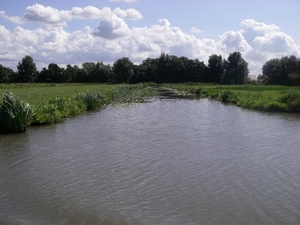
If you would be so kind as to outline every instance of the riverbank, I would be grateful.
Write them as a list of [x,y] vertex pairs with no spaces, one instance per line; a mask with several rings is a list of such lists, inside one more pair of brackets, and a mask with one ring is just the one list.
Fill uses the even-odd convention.
[[23,132],[30,126],[61,122],[63,119],[79,115],[89,110],[95,110],[110,104],[114,104],[138,102],[144,102],[146,97],[156,96],[157,90],[148,85],[138,84],[140,85],[110,85],[96,84],[92,85],[72,84],[14,84],[12,85],[0,85],[0,92],[2,98],[0,101],[0,133]]
[[183,91],[194,94],[201,98],[209,98],[219,100],[219,101],[231,103],[243,108],[246,108],[260,111],[273,112],[287,112],[300,113],[300,87],[283,86],[267,85],[218,85],[196,84],[164,84],[165,87]]
[[0,95],[4,97],[0,101],[0,132],[20,132],[25,131],[28,126],[38,125],[61,122],[65,118],[72,117],[84,113],[85,111],[98,109],[110,104],[121,103],[144,102],[146,97],[151,97],[161,95],[162,97],[183,98],[209,98],[233,104],[245,108],[262,111],[275,112],[300,112],[300,87],[275,86],[255,85],[212,85],[202,84],[187,83],[183,84],[165,84],[161,85],[151,84],[123,85],[97,84],[0,84]]

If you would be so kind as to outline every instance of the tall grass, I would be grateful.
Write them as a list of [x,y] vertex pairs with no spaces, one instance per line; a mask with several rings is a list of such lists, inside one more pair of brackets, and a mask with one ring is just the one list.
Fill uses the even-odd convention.
[[88,91],[88,90],[84,92],[79,94],[76,96],[75,97],[76,100],[81,100],[84,104],[85,105],[87,110],[93,110],[98,108],[103,105],[104,105],[104,99],[100,92],[94,91]]
[[34,119],[35,113],[33,108],[27,103],[25,103],[18,98],[14,96],[11,92],[4,92],[2,96],[2,102],[0,106],[0,132],[11,133],[21,132],[25,132],[27,127],[30,126],[31,123]]
[[298,89],[290,89],[283,91],[283,95],[280,97],[279,97],[278,101],[287,105],[286,110],[292,112],[300,112],[300,90]]

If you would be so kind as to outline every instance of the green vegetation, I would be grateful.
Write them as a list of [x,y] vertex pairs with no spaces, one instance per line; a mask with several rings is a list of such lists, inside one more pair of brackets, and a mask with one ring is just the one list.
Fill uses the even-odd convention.
[[16,97],[10,92],[4,92],[2,98],[2,102],[0,106],[0,132],[14,132],[12,133],[20,132],[24,132],[29,125],[30,125],[33,120],[35,114],[33,108],[27,103],[25,103]]
[[[81,114],[88,110],[95,110],[110,104],[123,104],[145,102],[145,97],[149,97],[156,96],[158,91],[157,84],[144,84],[131,85],[125,84],[119,85],[97,84],[11,84],[0,84],[0,93],[3,97],[0,101],[0,132],[24,132],[26,128],[32,125],[44,124],[61,122],[63,119]],[[223,102],[235,104],[240,107],[262,111],[283,112],[300,112],[300,87],[295,87],[268,85],[219,85],[195,83],[185,83],[181,84],[164,84],[159,86],[162,88],[172,89],[179,93],[191,93],[201,97],[216,99]]]
[[300,112],[300,87],[277,86],[273,85],[219,85],[199,84],[187,83],[185,84],[165,84],[164,86],[168,88],[176,89],[196,94],[200,97],[206,97],[219,100],[223,102],[231,103],[244,108],[252,109],[261,111],[280,112]]
[[[81,114],[88,110],[95,110],[110,104],[128,103],[135,102],[144,102],[146,97],[155,96],[157,93],[156,89],[144,84],[134,85],[56,85],[46,84],[42,85],[34,84],[28,84],[24,85],[0,85],[0,94],[2,94],[4,98],[0,102],[0,131],[5,133],[10,132],[24,132],[28,126],[33,125],[53,123],[61,122],[65,118]],[[30,104],[22,102],[24,101],[30,103]],[[11,92],[16,93],[18,94],[12,94]]]

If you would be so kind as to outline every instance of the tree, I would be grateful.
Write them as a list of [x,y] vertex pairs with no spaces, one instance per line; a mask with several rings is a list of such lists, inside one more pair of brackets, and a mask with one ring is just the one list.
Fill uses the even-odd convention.
[[25,83],[29,82],[33,82],[35,80],[38,73],[36,66],[36,65],[33,60],[31,56],[27,55],[22,59],[22,62],[19,62],[17,66],[18,74],[20,83],[21,82],[25,82]]
[[64,82],[64,68],[60,68],[57,64],[53,63],[49,63],[47,70],[46,68],[43,68],[41,72],[38,74],[37,79],[38,82],[45,82],[49,83],[51,82],[56,83],[60,83]]
[[246,81],[249,73],[248,67],[248,63],[243,59],[240,52],[232,52],[228,57],[226,65],[226,71],[224,76],[222,80],[222,83],[227,84],[245,84]]
[[111,70],[111,66],[109,65],[104,65],[103,62],[97,62],[97,63],[93,72],[91,75],[91,82],[95,82],[104,83],[108,82],[108,77],[110,76]]
[[209,76],[204,80],[205,82],[220,83],[222,78],[224,75],[225,69],[224,60],[223,60],[221,55],[218,55],[214,54],[210,56],[208,62],[208,72]]
[[15,73],[12,69],[5,67],[0,64],[0,83],[6,83],[10,82],[13,78]]
[[124,57],[119,59],[113,64],[113,73],[110,78],[110,82],[115,83],[129,83],[130,80],[134,73],[134,69],[133,71],[134,65],[127,57]]
[[300,83],[300,59],[297,58],[293,55],[289,57],[275,58],[270,60],[265,63],[262,68],[262,74],[263,82],[266,84],[290,85],[299,85]]
[[76,78],[78,69],[78,67],[76,64],[74,67],[69,64],[68,63],[67,67],[64,72],[64,82],[70,83],[68,82],[74,82]]

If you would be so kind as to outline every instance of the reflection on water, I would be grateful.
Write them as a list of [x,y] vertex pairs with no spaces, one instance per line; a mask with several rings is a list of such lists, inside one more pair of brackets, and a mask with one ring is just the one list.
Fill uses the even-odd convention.
[[59,124],[41,127],[35,127],[25,134],[7,135],[0,135],[0,224],[120,224],[297,224],[300,220],[299,192],[300,174],[299,162],[300,130],[300,118],[298,114],[283,114],[261,113],[242,109],[206,99],[200,100],[155,100],[150,103],[108,108],[71,119]]

